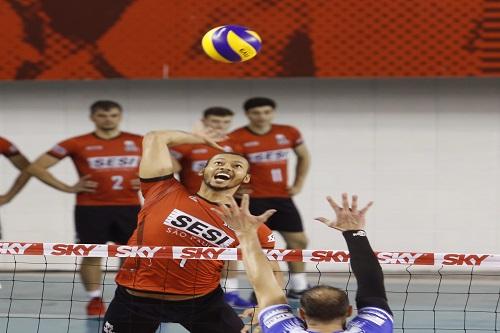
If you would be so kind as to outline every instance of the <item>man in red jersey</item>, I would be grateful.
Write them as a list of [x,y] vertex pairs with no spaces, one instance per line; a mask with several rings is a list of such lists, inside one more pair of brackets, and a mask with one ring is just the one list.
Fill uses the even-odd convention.
[[[111,101],[97,101],[90,107],[91,113],[90,117],[95,126],[94,132],[76,137],[60,142],[49,151],[41,156],[28,168],[29,172],[51,187],[67,193],[76,193],[75,225],[78,243],[103,244],[111,241],[125,245],[137,225],[137,215],[140,210],[138,169],[141,156],[141,136],[121,131],[119,127],[122,117],[122,108],[118,103]],[[104,315],[105,309],[101,296],[102,275],[100,258],[86,257],[81,262],[80,275],[90,300],[87,306],[87,315],[92,316]],[[74,186],[66,184],[55,177],[47,170],[67,156],[72,159],[81,178]]]
[[[199,189],[203,178],[201,172],[209,159],[221,151],[206,144],[185,144],[173,147],[170,151],[179,163],[179,170],[176,170],[179,174],[180,181],[190,193],[196,193]],[[207,135],[227,152],[237,152],[241,150],[236,143],[231,140],[227,135],[235,113],[231,110],[223,107],[211,107],[204,110],[200,128],[194,132],[200,131]],[[224,288],[224,297],[227,303],[233,306],[240,307],[253,307],[255,304],[244,299],[238,294],[239,284],[237,273],[238,267],[238,261],[227,262],[227,269],[223,269],[223,277],[221,282]]]
[[[20,172],[18,176],[14,182],[6,193],[0,196],[0,207],[10,202],[22,189],[27,183],[30,177],[28,173],[23,170],[31,164],[26,157],[18,150],[16,146],[3,137],[0,137],[0,155],[4,155]],[[0,240],[2,237],[2,231],[0,226]]]
[[[219,204],[229,202],[229,198],[236,192],[241,183],[247,183],[250,179],[248,172],[249,163],[243,156],[233,153],[221,152],[210,159],[203,170],[203,180],[196,194],[192,194],[172,176],[174,170],[172,158],[167,147],[183,144],[204,144],[223,149],[210,139],[179,131],[158,131],[148,133],[143,139],[143,154],[140,166],[141,191],[145,199],[144,205],[139,215],[138,226],[127,245],[172,246],[236,247],[238,243],[233,230],[226,225],[214,210]],[[223,262],[219,260],[186,260],[130,257],[125,260],[116,278],[118,287],[104,319],[103,332],[132,333],[154,333],[162,321],[179,323],[192,333],[238,333],[243,327],[243,323],[231,307],[224,302],[223,293],[219,283]],[[257,232],[262,248],[274,248],[274,236],[269,228],[262,226]],[[274,269],[279,268],[274,261]]]
[[[249,124],[230,133],[230,137],[240,145],[251,166],[252,176],[251,182],[244,192],[250,194],[251,199],[250,206],[252,214],[261,214],[269,209],[276,209],[277,213],[272,216],[266,224],[270,228],[279,232],[283,237],[288,248],[295,249],[305,249],[307,245],[307,239],[304,232],[300,215],[291,197],[299,193],[302,189],[310,164],[310,156],[299,131],[292,126],[273,124],[275,113],[276,103],[271,99],[263,97],[255,97],[247,100],[244,104],[244,108]],[[305,272],[305,265],[301,262],[289,262],[290,278],[288,296],[294,298],[299,298],[301,293],[308,288]],[[296,154],[297,160],[295,179],[292,186],[288,186],[287,166],[290,149]]]

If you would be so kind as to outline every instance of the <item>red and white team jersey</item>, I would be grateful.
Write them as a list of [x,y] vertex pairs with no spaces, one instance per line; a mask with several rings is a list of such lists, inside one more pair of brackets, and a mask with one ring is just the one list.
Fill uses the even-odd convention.
[[[181,165],[182,169],[179,174],[181,183],[185,186],[190,193],[195,193],[199,190],[203,177],[198,174],[205,166],[208,160],[215,155],[221,153],[220,150],[204,144],[185,144],[172,147],[170,151],[173,157],[177,159]],[[223,147],[225,152],[241,152],[241,148],[236,143],[229,139],[224,140],[217,143]]]
[[[172,176],[141,180],[141,190],[145,200],[144,205],[138,217],[138,227],[128,242],[128,246],[167,246],[210,247],[236,247],[239,243],[235,234],[211,208],[218,208],[217,204],[209,202],[197,195],[193,195]],[[192,260],[135,258],[129,257],[125,261],[116,277],[117,284],[127,288],[141,291],[178,294],[183,295],[197,295],[209,293],[220,285],[220,273],[223,267],[223,262],[218,260]],[[274,248],[275,242],[272,232],[267,226],[263,225],[258,231],[260,241],[263,248]]]
[[17,155],[20,153],[16,146],[6,139],[2,137],[0,137],[0,155],[5,155],[3,156],[9,157]]
[[271,130],[267,133],[262,135],[254,133],[247,127],[242,127],[230,133],[230,138],[237,142],[242,148],[244,154],[249,161],[251,166],[250,171],[251,176],[250,187],[252,191],[250,196],[256,198],[283,197],[289,197],[287,190],[287,180],[288,182],[287,167],[288,157],[291,150],[303,143],[302,137],[299,131],[295,128],[291,126],[273,124]]
[[138,178],[138,171],[142,149],[142,136],[129,133],[122,132],[119,136],[112,139],[102,139],[92,133],[68,139],[55,146],[47,153],[59,159],[69,156],[73,161],[80,177],[90,175],[90,180],[97,182],[98,186],[95,193],[77,193],[77,205],[100,206],[139,205],[140,203],[137,190],[133,189],[131,181]]

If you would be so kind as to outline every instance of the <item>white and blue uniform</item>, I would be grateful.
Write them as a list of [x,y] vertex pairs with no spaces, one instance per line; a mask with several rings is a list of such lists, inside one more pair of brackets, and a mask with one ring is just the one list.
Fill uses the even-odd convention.
[[[307,330],[304,322],[294,314],[291,307],[287,304],[280,304],[264,308],[259,315],[259,322],[262,329],[263,333],[314,333],[314,331]],[[388,312],[382,309],[374,307],[365,307],[358,310],[358,315],[353,318],[347,325],[347,329],[344,331],[331,332],[334,333],[393,333],[393,318]]]

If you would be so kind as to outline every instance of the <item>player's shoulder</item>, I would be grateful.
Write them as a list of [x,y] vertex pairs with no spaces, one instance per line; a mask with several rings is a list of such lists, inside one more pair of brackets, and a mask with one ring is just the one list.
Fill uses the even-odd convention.
[[278,124],[273,124],[272,127],[272,131],[282,131],[293,132],[297,132],[299,131],[298,128],[292,125]]
[[241,127],[240,127],[234,130],[230,133],[229,132],[229,137],[234,140],[241,136],[242,135],[250,133],[248,130],[249,129],[245,126]]
[[74,144],[82,143],[84,144],[97,138],[95,134],[92,132],[89,133],[81,134],[80,135],[72,136],[68,138],[61,140],[60,143],[76,143]]
[[141,140],[142,142],[143,137],[142,135],[129,132],[126,132],[122,131],[121,133],[124,139],[125,139]]
[[293,312],[292,308],[287,304],[278,304],[263,308],[259,314],[259,322],[262,329],[264,333],[271,333],[294,332],[298,333],[307,332],[304,322],[296,316]]
[[[385,310],[375,307],[365,307],[358,310],[358,314],[348,323],[346,333],[349,332],[356,333],[360,332],[371,333],[392,333],[393,329],[393,316]],[[362,327],[362,331],[358,329]]]

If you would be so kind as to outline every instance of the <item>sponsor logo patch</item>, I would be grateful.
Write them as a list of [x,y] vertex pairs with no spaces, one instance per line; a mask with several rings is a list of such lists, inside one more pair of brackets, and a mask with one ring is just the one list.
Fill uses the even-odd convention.
[[277,149],[279,150],[275,150],[259,152],[248,154],[248,158],[251,163],[261,163],[272,162],[285,161],[287,160],[290,149]]
[[140,160],[140,156],[132,155],[125,155],[123,156],[109,156],[91,157],[86,159],[91,169],[104,169],[125,168],[138,168]]
[[228,247],[236,240],[228,235],[225,231],[214,226],[209,223],[197,218],[178,209],[174,209],[166,219],[164,222],[165,225],[178,229],[190,235],[195,236],[207,242],[213,246],[220,247]]

